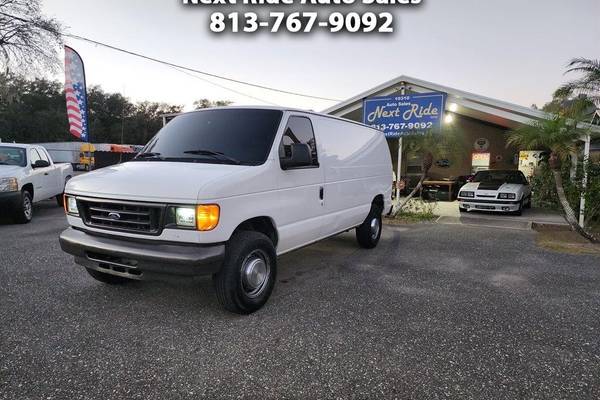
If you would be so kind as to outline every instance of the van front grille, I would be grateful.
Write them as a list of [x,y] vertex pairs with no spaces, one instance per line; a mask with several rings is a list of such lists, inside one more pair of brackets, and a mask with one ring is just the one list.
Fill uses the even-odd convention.
[[158,234],[161,230],[161,224],[165,206],[153,204],[97,199],[78,198],[77,201],[79,210],[85,224],[89,226],[104,229],[125,231],[146,234]]

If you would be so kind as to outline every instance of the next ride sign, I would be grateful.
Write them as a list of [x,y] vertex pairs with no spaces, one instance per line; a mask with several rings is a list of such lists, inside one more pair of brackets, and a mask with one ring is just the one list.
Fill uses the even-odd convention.
[[422,133],[441,130],[442,119],[445,107],[446,93],[423,93],[407,95],[384,97],[375,97],[364,100],[363,109],[363,122],[368,125],[384,132],[387,138],[398,138],[410,133]]

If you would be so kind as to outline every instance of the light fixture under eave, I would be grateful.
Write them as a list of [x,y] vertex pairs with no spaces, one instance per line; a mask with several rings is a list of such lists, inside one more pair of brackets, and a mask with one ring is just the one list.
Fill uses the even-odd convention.
[[458,105],[455,103],[450,103],[449,106],[449,111],[454,112],[456,112],[458,109]]
[[454,116],[451,114],[446,114],[446,116],[444,118],[444,122],[447,124],[449,124],[453,122],[454,120]]

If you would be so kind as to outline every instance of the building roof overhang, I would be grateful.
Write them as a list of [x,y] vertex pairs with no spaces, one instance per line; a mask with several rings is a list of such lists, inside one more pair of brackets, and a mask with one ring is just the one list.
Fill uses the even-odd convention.
[[[420,93],[433,92],[442,92],[447,94],[446,109],[453,103],[457,106],[455,113],[503,127],[509,129],[513,129],[524,124],[528,124],[546,118],[551,118],[551,114],[542,111],[471,93],[404,75],[400,76],[350,98],[322,111],[324,113],[340,116],[345,116],[362,108],[363,100],[369,97],[396,95],[400,93],[400,88],[404,87],[410,92]],[[594,131],[600,132],[600,128],[592,127]]]

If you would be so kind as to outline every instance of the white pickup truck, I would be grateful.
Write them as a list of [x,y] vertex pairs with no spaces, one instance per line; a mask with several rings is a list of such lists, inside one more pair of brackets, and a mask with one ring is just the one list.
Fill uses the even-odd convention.
[[0,143],[0,204],[2,209],[10,209],[14,220],[19,223],[29,223],[33,216],[33,203],[55,197],[59,206],[63,205],[63,199],[62,195],[67,181],[73,176],[73,170],[70,164],[55,164],[44,147],[34,145],[7,143]]
[[170,121],[132,161],[91,172],[71,179],[65,190],[65,208],[70,227],[59,236],[62,250],[75,256],[75,261],[86,268],[92,277],[102,282],[112,284],[171,276],[188,276],[213,274],[217,297],[225,308],[236,313],[247,314],[257,310],[266,302],[275,284],[278,256],[339,233],[354,229],[359,246],[371,249],[377,245],[382,231],[382,215],[391,209],[392,167],[389,150],[383,133],[361,124],[321,114],[282,108],[249,108],[226,107],[182,114]]

